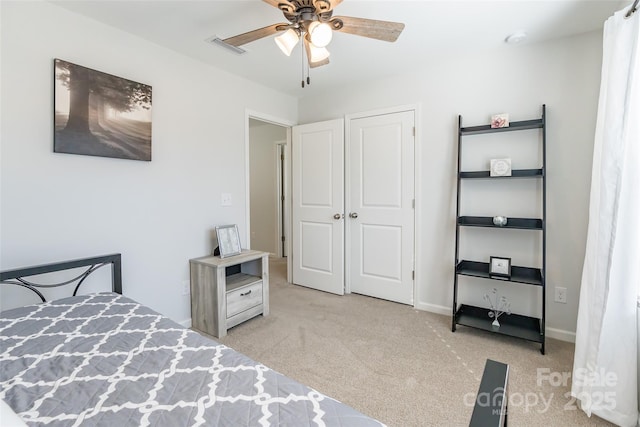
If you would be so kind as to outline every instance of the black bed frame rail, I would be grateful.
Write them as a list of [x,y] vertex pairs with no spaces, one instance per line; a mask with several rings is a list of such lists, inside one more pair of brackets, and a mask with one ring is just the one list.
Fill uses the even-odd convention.
[[506,427],[508,419],[508,399],[509,365],[489,359],[487,359],[477,396],[469,427]]
[[[40,265],[3,271],[0,272],[0,284],[5,284],[21,286],[26,288],[37,294],[43,302],[46,302],[46,297],[36,288],[52,288],[66,285],[77,282],[73,295],[75,296],[80,286],[89,275],[98,269],[107,265],[111,265],[112,271],[112,291],[122,295],[121,253],[108,255],[86,258]],[[27,277],[78,268],[88,267],[85,271],[73,278],[62,282],[50,284],[40,284],[24,279]]]

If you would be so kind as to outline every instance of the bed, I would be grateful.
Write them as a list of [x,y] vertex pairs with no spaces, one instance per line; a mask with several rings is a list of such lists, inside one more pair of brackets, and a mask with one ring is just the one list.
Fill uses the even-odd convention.
[[[236,351],[186,328],[122,294],[121,257],[115,254],[0,272],[0,283],[21,286],[37,293],[43,303],[3,311],[0,316],[0,397],[26,425],[81,426],[103,425],[111,426],[378,426],[382,424],[333,399],[270,369]],[[73,296],[48,302],[30,276],[81,268],[82,272],[71,279],[43,287],[75,286]],[[77,296],[80,286],[91,273],[103,267],[111,267],[111,291]],[[4,413],[2,417],[3,425],[11,414]]]

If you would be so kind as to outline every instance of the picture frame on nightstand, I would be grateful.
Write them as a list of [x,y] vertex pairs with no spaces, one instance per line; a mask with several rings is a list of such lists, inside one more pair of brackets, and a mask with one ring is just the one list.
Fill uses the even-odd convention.
[[242,250],[241,248],[237,224],[225,225],[215,227],[218,244],[218,247],[220,258],[223,258],[240,254]]

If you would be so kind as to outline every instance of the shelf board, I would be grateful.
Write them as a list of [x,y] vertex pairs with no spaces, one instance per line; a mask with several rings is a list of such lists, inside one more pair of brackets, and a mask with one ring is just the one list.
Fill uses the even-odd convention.
[[516,266],[511,266],[511,274],[510,278],[490,276],[489,271],[489,263],[464,260],[461,260],[456,267],[456,273],[462,275],[490,279],[507,281],[521,283],[538,286],[542,286],[543,284],[541,269],[535,268]]
[[500,327],[495,327],[492,325],[493,319],[488,316],[490,309],[463,304],[457,311],[455,317],[456,324],[475,328],[487,331],[540,343],[545,341],[540,329],[540,319],[532,317],[515,314],[504,314],[499,317]]
[[226,277],[226,291],[228,292],[239,288],[245,286],[262,281],[262,277],[243,273],[237,273]]
[[504,176],[490,177],[490,171],[468,171],[460,172],[459,177],[462,179],[503,179],[526,178],[537,178],[543,176],[543,169],[524,169],[520,170],[512,170],[512,176]]
[[460,216],[457,223],[461,226],[486,227],[494,228],[511,229],[542,230],[542,226],[543,224],[541,219],[529,218],[515,218],[507,217],[507,224],[503,226],[496,226],[493,222],[493,217],[467,216]]
[[543,128],[543,119],[535,119],[533,120],[519,121],[510,123],[509,127],[499,128],[493,128],[489,125],[484,125],[468,127],[464,127],[460,128],[460,135],[473,135],[480,134],[497,133],[521,130],[534,129]]

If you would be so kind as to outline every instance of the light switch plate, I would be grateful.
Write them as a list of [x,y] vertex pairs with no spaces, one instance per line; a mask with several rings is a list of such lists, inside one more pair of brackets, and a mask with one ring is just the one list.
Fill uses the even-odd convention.
[[221,196],[221,206],[232,206],[232,197],[230,193],[222,193]]

